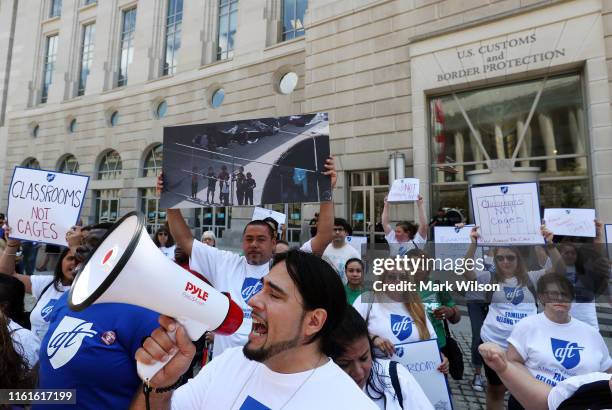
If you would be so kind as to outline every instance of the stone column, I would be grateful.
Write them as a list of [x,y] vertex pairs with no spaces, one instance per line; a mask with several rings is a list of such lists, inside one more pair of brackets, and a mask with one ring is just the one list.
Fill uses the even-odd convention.
[[[454,136],[455,150],[455,160],[458,164],[464,162],[464,138],[461,132],[456,132]],[[455,167],[457,172],[455,180],[458,181],[465,181],[464,170],[464,165],[459,165]]]
[[[579,113],[572,109],[570,109],[568,113],[569,119],[569,127],[570,137],[573,149],[575,154],[580,155],[584,155],[585,152],[584,147],[584,140],[582,130],[579,125],[578,116],[581,115],[581,109]],[[576,165],[578,169],[582,170],[586,170],[587,166],[587,160],[585,156],[580,158],[576,158]]]
[[[529,126],[526,131],[522,142],[519,148],[519,157],[523,157],[522,158],[531,156],[531,148],[532,136],[531,129]],[[524,120],[520,118],[517,122],[517,139],[522,134],[525,126]],[[520,162],[522,167],[530,167],[530,160],[524,160]]]
[[[545,148],[545,156],[556,156],[556,147],[554,135],[554,130],[551,118],[548,114],[542,113],[538,115],[540,127]],[[557,166],[556,159],[547,159],[546,162],[546,172],[557,172]]]
[[504,142],[504,137],[502,129],[502,126],[498,123],[496,123],[494,127],[494,131],[495,143],[497,158],[500,159],[505,159]]
[[[470,147],[472,152],[473,158],[475,162],[482,162],[483,160],[483,154],[476,140],[481,138],[480,132],[476,130],[475,132],[476,134],[472,136],[472,139],[470,143]],[[483,169],[484,164],[477,164],[474,169],[480,170],[478,169]]]

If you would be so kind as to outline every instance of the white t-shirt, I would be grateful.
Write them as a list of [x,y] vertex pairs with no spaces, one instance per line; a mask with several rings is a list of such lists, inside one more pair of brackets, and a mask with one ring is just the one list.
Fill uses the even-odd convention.
[[548,406],[549,410],[556,410],[563,402],[569,398],[583,385],[603,380],[610,380],[612,374],[596,372],[579,376],[576,376],[565,380],[556,385],[549,393],[548,398]]
[[164,255],[172,260],[174,260],[175,256],[175,253],[176,245],[174,245],[170,247],[165,247],[163,246],[159,247],[159,249]]
[[64,293],[71,287],[59,284],[60,291],[59,292],[52,283],[41,296],[42,291],[54,280],[53,276],[49,275],[32,275],[30,278],[32,290],[32,295],[36,298],[37,302],[30,315],[31,326],[31,330],[39,340],[42,340],[49,326],[49,320],[55,304]]
[[8,328],[12,338],[14,348],[25,360],[30,369],[36,365],[39,359],[40,341],[34,334],[33,332],[23,327],[9,319]]
[[[213,351],[213,358],[219,356],[226,348],[245,345],[252,328],[251,309],[247,303],[250,298],[262,288],[261,279],[270,271],[270,262],[259,265],[248,264],[246,258],[235,253],[208,246],[194,239],[190,261],[190,268],[200,273],[208,279],[214,288],[222,292],[229,292],[232,300],[242,308],[244,313],[244,318],[241,326],[234,334],[227,336],[215,335]],[[308,251],[303,246],[301,250]]]
[[356,383],[331,360],[315,369],[293,374],[276,373],[263,364],[249,360],[244,356],[240,347],[230,349],[205,366],[196,377],[175,391],[172,397],[171,408],[178,410],[205,409],[244,410],[248,409],[259,410],[273,409],[300,410],[325,409],[356,409],[376,410],[377,406],[360,390]]
[[[398,378],[401,389],[403,401],[403,409],[409,410],[433,410],[434,408],[427,397],[419,384],[409,371],[403,365],[397,365]],[[381,386],[379,379],[375,377],[374,380],[378,390],[384,391],[385,397],[376,400],[372,399],[380,410],[400,410],[402,409],[393,389],[391,382],[389,367],[391,361],[383,359],[375,359],[380,365],[381,379],[387,385]],[[368,395],[368,388],[367,384],[363,391]],[[371,391],[370,394],[376,397],[379,394]]]
[[347,261],[352,258],[356,258],[361,259],[361,256],[359,252],[347,243],[345,243],[342,247],[338,248],[333,247],[333,244],[330,243],[326,248],[323,254],[323,258],[327,260],[330,264],[336,271],[340,277],[343,283],[346,284],[347,280],[345,272],[345,266]]
[[[420,341],[418,330],[410,314],[403,303],[392,301],[389,299],[382,301],[378,299],[371,303],[372,297],[371,293],[359,295],[353,304],[353,306],[368,323],[368,330],[371,335],[375,335],[390,340],[394,345]],[[435,339],[436,335],[435,330],[426,315],[427,327],[429,331],[431,339]]]
[[[522,319],[529,316],[537,314],[536,300],[536,296],[529,290],[529,286],[525,286],[519,287],[517,278],[513,277],[504,281],[497,275],[498,281],[501,285],[501,290],[493,293],[488,313],[481,329],[481,339],[485,342],[493,342],[507,350],[508,344],[507,340],[516,324]],[[478,282],[483,284],[491,282],[491,274],[487,271],[481,271],[476,273]],[[543,269],[538,271],[530,271],[527,273],[534,287],[540,277],[546,272]]]
[[409,251],[416,247],[421,248],[424,246],[419,246],[427,243],[426,239],[421,236],[419,232],[415,234],[412,240],[405,242],[399,242],[396,237],[394,229],[389,226],[390,230],[389,234],[385,235],[385,238],[389,245],[390,253],[391,256],[395,256],[397,255],[401,256],[405,255]]
[[525,318],[515,325],[508,342],[512,344],[525,361],[525,365],[536,379],[553,386],[564,379],[575,376],[599,371],[603,372],[612,366],[612,360],[605,342],[597,330],[586,324],[573,318],[567,324],[560,324],[553,322],[546,317],[544,313]]

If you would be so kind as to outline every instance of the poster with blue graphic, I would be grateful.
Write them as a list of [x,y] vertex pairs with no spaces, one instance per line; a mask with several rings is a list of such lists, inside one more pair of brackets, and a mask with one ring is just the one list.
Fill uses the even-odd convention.
[[436,410],[452,410],[453,406],[447,382],[443,374],[436,369],[441,363],[441,359],[436,338],[428,340],[395,345],[396,352],[391,359],[401,364],[409,370],[412,375],[417,381]]
[[89,177],[84,175],[68,174],[58,172],[20,167],[15,167],[9,188],[8,205],[7,209],[8,223],[11,228],[11,238],[66,246],[66,234],[70,228],[77,224],[86,194]]
[[498,244],[543,244],[544,240],[540,232],[541,225],[539,195],[537,183],[514,183],[471,187],[470,192],[471,203],[473,211],[475,225],[480,226],[480,232],[479,244],[483,245]]

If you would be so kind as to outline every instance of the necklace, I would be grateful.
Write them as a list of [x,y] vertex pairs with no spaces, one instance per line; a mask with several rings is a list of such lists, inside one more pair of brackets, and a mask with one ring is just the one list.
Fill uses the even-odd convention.
[[[323,354],[317,361],[316,365],[309,374],[304,380],[279,409],[280,410],[284,409],[287,405],[295,396],[314,374],[319,367],[319,365],[325,356]],[[238,394],[235,398],[230,407],[230,409],[234,409],[234,405],[235,405],[239,397],[241,396],[255,372],[259,368],[260,364],[258,362],[250,373]]]

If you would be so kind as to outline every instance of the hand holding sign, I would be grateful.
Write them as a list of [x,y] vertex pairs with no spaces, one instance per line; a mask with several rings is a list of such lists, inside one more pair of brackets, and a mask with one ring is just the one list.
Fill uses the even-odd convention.
[[252,217],[252,220],[263,220],[268,217],[272,218],[278,223],[279,231],[280,232],[282,231],[282,227],[286,222],[286,216],[285,214],[268,209],[259,207],[255,207]]
[[9,190],[8,215],[8,224],[12,228],[11,237],[27,240],[60,245],[66,245],[65,239],[67,231],[78,221],[86,193],[89,177],[80,175],[66,174],[58,172],[16,167],[14,171]]
[[413,178],[404,178],[402,179],[398,179],[393,182],[392,186],[387,199],[388,202],[408,202],[417,201],[419,198],[419,179]]

